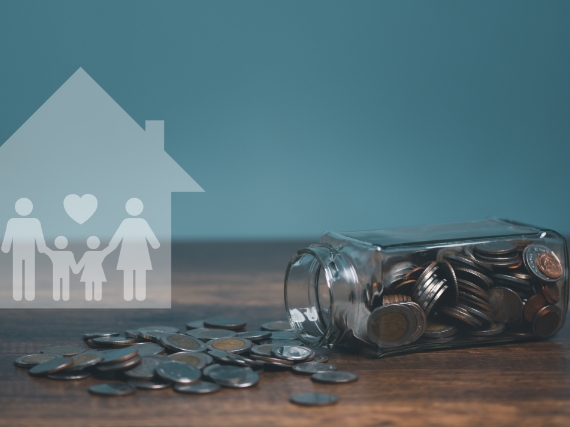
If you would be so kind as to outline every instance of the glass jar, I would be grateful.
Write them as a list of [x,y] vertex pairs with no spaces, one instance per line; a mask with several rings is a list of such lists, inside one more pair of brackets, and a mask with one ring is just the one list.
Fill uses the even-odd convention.
[[568,258],[566,240],[554,231],[502,219],[489,219],[477,222],[357,232],[325,232],[320,242],[298,251],[288,265],[285,278],[285,306],[294,332],[303,343],[314,346],[341,345],[377,357],[403,352],[533,339],[547,338],[558,332],[564,323],[568,306]]

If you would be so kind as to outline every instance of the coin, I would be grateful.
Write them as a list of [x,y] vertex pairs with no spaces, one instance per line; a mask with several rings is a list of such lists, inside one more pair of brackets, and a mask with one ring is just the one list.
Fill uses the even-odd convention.
[[103,359],[99,364],[112,364],[124,361],[134,357],[138,355],[138,350],[135,345],[130,347],[122,348],[118,349],[114,349],[102,351]]
[[497,335],[501,333],[505,330],[505,325],[502,323],[492,323],[488,328],[469,331],[470,334],[476,336],[492,336]]
[[59,371],[55,373],[47,375],[47,378],[55,380],[62,380],[66,381],[73,380],[79,380],[87,378],[91,376],[91,370],[80,370],[70,371],[66,368],[65,370]]
[[458,301],[459,295],[459,290],[456,276],[453,268],[449,262],[443,260],[438,263],[439,267],[440,265],[441,276],[447,280],[447,282],[453,291],[454,293],[454,301],[455,305]]
[[84,340],[102,337],[106,337],[119,336],[121,332],[93,332],[91,333],[87,333],[83,334],[83,338]]
[[[139,331],[137,330],[129,329],[124,332],[124,336],[137,339],[139,336]],[[117,335],[120,335],[120,333],[117,333]]]
[[465,325],[469,326],[473,328],[482,327],[482,322],[481,322],[467,312],[459,308],[455,307],[446,306],[441,309],[441,313],[445,314],[455,319],[461,321]]
[[472,269],[481,272],[491,273],[492,267],[487,264],[482,262],[475,258],[456,253],[444,253],[442,258],[450,262],[453,266],[457,266]]
[[132,385],[127,384],[123,383],[112,383],[108,384],[100,384],[94,385],[89,388],[89,392],[94,394],[108,396],[121,396],[129,394],[136,392],[136,388]]
[[489,287],[493,285],[493,281],[487,276],[479,272],[474,270],[461,267],[456,267],[455,272],[458,279],[463,279],[472,283],[484,289],[489,289]]
[[458,279],[458,284],[460,292],[469,293],[479,298],[488,302],[490,298],[488,292],[483,288],[467,280],[462,279]]
[[319,372],[312,375],[311,379],[316,382],[323,383],[346,383],[356,381],[358,380],[358,375],[350,372],[340,371],[329,371],[325,372]]
[[385,348],[397,347],[409,343],[415,332],[417,327],[417,318],[410,308],[402,304],[393,304],[391,305],[378,307],[371,313],[367,321],[367,334],[369,339],[380,347]]
[[268,322],[263,324],[262,324],[261,328],[262,330],[271,331],[291,331],[293,330],[288,320],[279,320],[277,321]]
[[216,328],[234,330],[244,329],[247,323],[246,320],[241,319],[237,318],[221,317],[215,317],[213,318],[209,318],[204,320],[204,326],[211,328]]
[[167,356],[161,355],[154,355],[152,356],[148,356],[142,357],[141,362],[131,369],[125,371],[124,375],[130,379],[139,380],[151,380],[155,375],[155,370],[158,365],[166,361],[170,360]]
[[558,280],[562,276],[563,272],[562,266],[560,262],[556,256],[551,252],[542,252],[537,256],[536,260],[536,264],[538,268],[544,275],[553,280]]
[[198,369],[202,369],[214,362],[211,356],[207,354],[194,352],[178,352],[180,353],[175,353],[168,356],[171,360],[185,363],[197,367]]
[[227,330],[223,329],[219,329],[199,328],[200,329],[195,329],[187,331],[186,334],[203,341],[209,341],[213,339],[233,337],[237,335],[235,331]]
[[50,354],[67,357],[76,355],[85,351],[83,348],[75,346],[54,346],[52,347],[48,347],[44,348],[39,352],[43,353]]
[[323,363],[313,362],[306,362],[302,363],[295,364],[292,368],[292,372],[303,375],[312,375],[319,372],[335,371],[338,369],[335,365]]
[[65,370],[71,370],[75,371],[82,370],[89,367],[94,366],[103,360],[103,355],[99,352],[85,352],[72,357],[73,365]]
[[186,325],[187,329],[194,329],[203,328],[205,327],[204,322],[203,320],[200,320],[196,321],[192,321],[187,323]]
[[231,388],[247,388],[255,386],[259,382],[260,378],[258,374],[249,368],[246,367],[247,371],[245,378],[237,382],[217,382],[224,387]]
[[156,343],[137,343],[133,345],[138,351],[138,353],[141,357],[154,355],[157,354],[161,354],[165,352],[165,348],[161,345]]
[[546,338],[552,336],[559,330],[562,325],[563,314],[561,309],[554,305],[549,305],[540,309],[536,315],[533,324],[533,330],[536,335],[541,338]]
[[243,338],[248,339],[253,342],[257,342],[271,337],[271,332],[269,331],[248,331],[246,332],[241,332],[237,334],[238,339],[239,338]]
[[286,360],[297,361],[303,361],[308,359],[315,355],[314,351],[306,347],[300,346],[280,346],[272,349],[272,353],[275,357]]
[[173,384],[171,382],[158,379],[154,379],[150,381],[130,380],[129,379],[128,384],[137,388],[137,389],[150,390],[155,390],[167,388]]
[[228,352],[242,353],[247,351],[252,348],[252,342],[246,339],[234,337],[232,338],[224,338],[212,340],[207,343],[207,347],[213,350],[220,350]]
[[504,284],[508,286],[512,286],[516,287],[520,289],[529,289],[530,291],[531,286],[531,282],[528,280],[522,279],[514,275],[500,274],[494,274],[493,279],[496,284]]
[[258,343],[259,345],[270,344],[274,344],[282,346],[285,345],[303,345],[302,341],[296,340],[282,340],[266,339]]
[[143,333],[152,331],[157,332],[170,333],[168,334],[178,333],[179,329],[175,327],[169,326],[147,326],[139,328],[138,327],[138,331]]
[[481,311],[467,305],[460,304],[456,304],[455,308],[459,308],[464,310],[476,318],[483,323],[483,325],[487,324],[489,325],[493,323],[493,318]]
[[293,403],[304,406],[323,406],[335,404],[338,402],[338,398],[333,395],[322,393],[303,393],[292,396],[290,400]]
[[540,295],[533,295],[528,299],[524,305],[523,314],[525,319],[529,322],[533,322],[537,312],[546,305],[546,300]]
[[22,356],[18,358],[14,361],[15,365],[22,368],[30,368],[39,364],[47,361],[52,360],[60,356],[49,354],[45,354],[42,353],[38,354],[33,354]]
[[560,293],[557,284],[546,283],[542,283],[540,288],[541,292],[544,297],[549,303],[554,304],[558,303],[560,300]]
[[271,339],[274,340],[297,340],[297,336],[293,332],[287,331],[273,331],[271,335]]
[[135,339],[133,338],[121,336],[112,336],[110,337],[104,337],[92,338],[92,342],[96,344],[108,346],[127,346],[135,343]]
[[40,376],[54,373],[62,370],[72,365],[74,363],[70,357],[57,357],[57,358],[45,361],[34,366],[28,371],[30,375],[35,376]]
[[475,252],[486,255],[494,255],[505,254],[517,251],[517,244],[513,243],[509,241],[492,241],[494,242],[482,243],[474,246]]
[[208,394],[216,392],[222,388],[218,384],[210,382],[204,381],[200,381],[193,384],[186,385],[188,384],[176,384],[173,389],[178,392],[184,393],[197,394]]
[[514,322],[521,319],[523,307],[522,301],[519,295],[510,289],[503,287],[495,287],[490,290],[490,302],[493,312],[493,317],[495,322],[504,323]]
[[448,325],[431,319],[427,321],[426,328],[422,336],[423,337],[440,339],[441,338],[445,338],[454,335],[458,332],[458,328],[453,325]]
[[272,356],[272,349],[283,345],[283,344],[276,343],[278,344],[268,344],[256,345],[251,348],[251,353],[256,355],[270,357]]
[[136,356],[123,361],[118,362],[114,363],[100,364],[96,367],[97,371],[103,373],[105,372],[122,371],[129,369],[139,364],[142,360],[141,356],[137,355]]
[[156,369],[156,374],[165,380],[177,383],[189,384],[198,381],[203,373],[197,368],[188,364],[180,362],[173,361],[171,362],[165,362],[160,364]]
[[234,382],[234,383],[238,382],[246,377],[248,369],[234,366],[220,365],[214,369],[213,369],[208,372],[208,377],[213,380],[217,383],[225,383],[223,384]]
[[166,347],[173,351],[190,351],[201,352],[206,350],[206,345],[200,341],[194,338],[187,335],[181,334],[169,334],[163,335],[160,339],[160,343]]
[[152,341],[150,342],[160,343],[160,338],[161,340],[162,336],[170,334],[171,333],[166,332],[150,330],[146,330],[144,331],[138,331],[138,333],[137,338],[136,336],[137,341],[143,340]]
[[324,363],[328,362],[329,359],[328,356],[327,356],[323,354],[317,354],[315,358],[314,357],[313,362],[318,363]]
[[[526,267],[530,273],[539,279],[546,282],[556,282],[560,276],[553,278],[545,274],[541,269],[538,263],[538,257],[543,253],[548,254],[547,258],[543,257],[542,266],[544,269],[548,269],[554,273],[558,271],[558,265],[560,262],[554,253],[547,247],[542,245],[532,244],[523,249],[523,260]],[[548,267],[543,263],[548,262]],[[562,268],[560,264],[560,269]]]

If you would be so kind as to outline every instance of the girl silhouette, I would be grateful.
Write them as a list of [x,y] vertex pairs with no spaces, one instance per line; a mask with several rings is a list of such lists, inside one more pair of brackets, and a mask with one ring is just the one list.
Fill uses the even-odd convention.
[[87,239],[87,247],[92,251],[86,251],[81,259],[77,264],[77,269],[73,271],[76,272],[83,271],[80,281],[85,283],[85,297],[87,301],[91,301],[93,298],[97,301],[102,300],[102,282],[106,282],[106,278],[102,264],[105,258],[111,251],[109,247],[101,251],[96,251],[100,244],[100,240],[96,236],[92,236]]

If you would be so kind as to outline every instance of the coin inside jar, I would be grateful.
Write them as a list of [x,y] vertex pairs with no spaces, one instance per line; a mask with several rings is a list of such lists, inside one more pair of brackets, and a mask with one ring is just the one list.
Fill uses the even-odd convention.
[[563,314],[560,308],[554,305],[550,305],[540,309],[536,314],[533,326],[534,333],[541,338],[546,338],[555,334],[560,327]]
[[546,300],[540,295],[532,295],[526,302],[524,306],[523,314],[525,319],[529,322],[533,322],[537,312],[546,305]]
[[370,315],[367,322],[367,333],[370,340],[380,346],[386,348],[395,347],[409,343],[410,339],[415,333],[417,325],[417,318],[409,308],[402,304],[392,304],[387,306],[382,306],[375,309]]
[[[559,260],[554,253],[546,246],[535,244],[531,244],[526,247],[523,252],[523,258],[524,264],[527,269],[532,275],[545,282],[556,282],[561,277],[562,271],[562,267]],[[538,261],[539,257],[541,257],[541,262]]]
[[536,259],[536,264],[540,271],[545,275],[551,279],[559,279],[562,275],[563,272],[561,264],[557,257],[551,252],[543,252],[538,255]]
[[521,299],[517,293],[508,288],[502,287],[495,287],[490,290],[490,301],[493,311],[493,318],[495,322],[504,323],[519,321],[522,315],[523,304]]

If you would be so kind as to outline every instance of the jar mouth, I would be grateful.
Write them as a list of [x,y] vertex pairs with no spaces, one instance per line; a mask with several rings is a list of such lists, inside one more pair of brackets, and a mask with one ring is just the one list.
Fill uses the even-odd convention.
[[323,245],[317,248],[309,248],[300,250],[290,261],[286,271],[285,280],[285,304],[289,320],[294,332],[303,343],[314,346],[328,344],[332,333],[333,296],[331,283],[334,277],[334,263],[326,261],[333,258],[332,248]]

